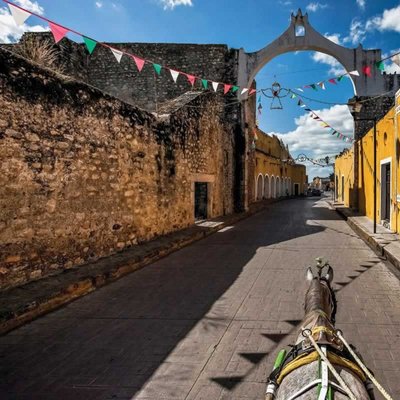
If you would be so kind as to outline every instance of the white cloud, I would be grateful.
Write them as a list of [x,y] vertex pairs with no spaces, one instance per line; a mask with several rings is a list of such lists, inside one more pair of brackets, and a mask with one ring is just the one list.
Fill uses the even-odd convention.
[[309,3],[306,7],[306,10],[310,12],[315,12],[319,10],[319,9],[323,9],[328,7],[328,4],[324,4],[317,2],[311,2],[313,3]]
[[365,40],[366,34],[365,26],[364,25],[359,19],[355,18],[351,22],[349,35],[343,39],[344,44],[345,43],[352,43],[353,45],[357,45]]
[[[384,61],[385,66],[385,70],[383,70],[387,73],[395,73],[399,74],[400,72],[400,66],[395,63],[390,59],[388,59]],[[386,53],[382,54],[382,59],[386,59],[386,58],[391,56],[392,54],[396,54],[400,52],[400,48],[399,48],[391,50],[389,53]]]
[[280,0],[279,3],[284,6],[288,6],[292,5],[292,1],[290,0]]
[[[315,52],[312,56],[313,61],[320,63],[325,64],[331,67],[328,74],[336,76],[343,74],[346,72],[342,65],[333,57],[324,53]],[[327,34],[324,35],[326,38],[337,44],[341,44],[340,35],[336,33],[331,35]]]
[[193,4],[192,0],[160,0],[165,9],[174,9],[175,7],[183,5],[184,6],[193,6]]
[[[329,155],[337,154],[346,147],[351,147],[350,143],[347,143],[330,134],[329,128],[323,128],[319,122],[305,114],[295,119],[296,129],[292,131],[284,133],[273,133],[283,140],[288,145],[293,157],[302,152],[311,158],[320,158]],[[315,111],[319,116],[339,132],[349,137],[353,137],[353,127],[354,125],[352,117],[346,105],[336,105],[329,108]],[[315,168],[307,168],[310,176],[323,175],[329,175],[328,168],[324,168],[319,171]]]
[[43,7],[39,5],[37,1],[25,0],[15,0],[15,3],[21,6],[21,7],[33,12],[37,14],[42,15],[44,14],[44,9]]
[[103,3],[101,1],[97,1],[96,0],[95,5],[97,8],[102,8],[103,7]]
[[365,9],[366,4],[366,0],[356,0],[358,6],[363,10]]
[[[32,26],[25,24],[18,26],[10,13],[8,8],[2,7],[0,9],[0,43],[11,43],[17,41],[21,37],[24,32],[39,32],[48,31],[49,29],[48,27],[44,27],[40,25],[36,25]],[[19,3],[23,3],[20,0]]]
[[400,5],[394,8],[384,10],[382,16],[377,16],[372,18],[367,21],[366,26],[366,30],[375,30],[383,31],[392,30],[400,33]]

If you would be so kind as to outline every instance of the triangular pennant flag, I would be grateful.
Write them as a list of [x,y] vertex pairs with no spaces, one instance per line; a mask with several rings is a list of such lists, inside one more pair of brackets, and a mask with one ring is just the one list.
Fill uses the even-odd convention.
[[247,88],[242,88],[241,95],[245,94],[249,89]]
[[329,82],[336,85],[337,84],[335,79],[334,78],[330,78],[332,79],[329,79]]
[[296,96],[293,92],[290,97],[292,99],[296,98]]
[[[231,88],[232,86],[233,85],[225,84],[224,85],[224,94],[227,94]],[[261,96],[258,101],[260,102],[261,100]]]
[[179,72],[174,70],[170,69],[170,72],[173,79],[176,84],[177,80],[177,79],[179,75]]
[[297,88],[296,90],[303,92],[305,91],[301,88]]
[[333,130],[332,135],[334,135],[338,132],[336,130]]
[[249,95],[254,95],[252,94],[256,93],[256,88],[255,90],[254,88],[250,90]]
[[65,37],[65,36],[69,31],[69,30],[63,27],[58,25],[51,22],[49,22],[49,26],[53,35],[55,42],[57,43]]
[[97,44],[97,42],[89,38],[85,37],[83,37],[85,44],[89,52],[89,54],[92,54]]
[[396,65],[400,67],[400,54],[398,54],[394,55],[392,58],[391,56],[391,61],[396,64]]
[[258,102],[261,103],[261,94],[258,99]]
[[360,76],[358,71],[356,70],[352,71],[351,70],[348,74],[355,76]]
[[212,82],[212,86],[214,91],[216,92],[218,88],[219,83],[217,82]]
[[339,82],[343,79],[344,75],[337,77],[337,81]]
[[363,72],[366,76],[371,77],[371,67],[369,66],[364,66],[363,68]]
[[204,89],[208,89],[208,80],[204,79],[202,79],[202,84],[204,88]]
[[377,63],[376,61],[376,66],[380,71],[384,71],[385,67],[384,62],[382,61],[378,61]]
[[8,4],[9,7],[14,20],[18,26],[23,25],[24,23],[31,15],[30,13],[15,6],[11,4]]
[[311,112],[312,110],[308,108],[304,108],[305,111]]
[[133,59],[134,60],[139,72],[141,72],[145,64],[145,60],[142,59],[133,55],[131,56]]
[[310,87],[316,91],[317,91],[316,85],[314,84],[309,85],[312,86]]
[[115,57],[118,63],[120,63],[123,55],[123,52],[119,50],[111,48],[110,49]]
[[305,85],[304,88],[309,88],[307,89],[311,88],[311,85]]
[[153,67],[155,71],[158,74],[156,75],[160,75],[162,67],[161,65],[154,63],[153,62]]
[[325,90],[325,87],[324,82],[319,82],[318,85],[319,86],[324,90]]
[[237,86],[233,86],[232,89],[232,93],[233,93],[239,90],[239,87]]
[[188,80],[191,85],[194,86],[194,82],[195,84],[196,77],[192,75],[186,74]]
[[300,99],[299,98],[297,105],[300,106],[303,104],[302,100]]

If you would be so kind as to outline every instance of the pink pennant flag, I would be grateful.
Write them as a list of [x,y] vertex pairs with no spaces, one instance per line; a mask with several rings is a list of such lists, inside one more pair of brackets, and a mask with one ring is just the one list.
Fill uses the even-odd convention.
[[51,22],[49,22],[49,26],[54,37],[55,42],[57,43],[65,37],[65,36],[69,31],[69,30],[61,26],[55,24]]
[[195,84],[196,77],[192,75],[186,74],[188,80],[191,85],[194,86],[194,82]]
[[329,82],[332,84],[336,85],[337,83],[335,79],[336,78],[333,78],[329,79]]
[[366,76],[371,77],[371,67],[369,66],[364,66],[363,68],[363,72]]
[[254,88],[250,90],[249,95],[250,96],[257,92],[256,89],[254,89]]
[[232,86],[233,85],[228,84],[224,84],[224,95],[228,93],[230,90]]
[[132,57],[135,62],[137,67],[139,71],[140,72],[141,72],[144,66],[145,62],[146,61],[138,57],[132,55],[131,57]]
[[308,89],[312,87],[309,85],[306,85],[303,87]]

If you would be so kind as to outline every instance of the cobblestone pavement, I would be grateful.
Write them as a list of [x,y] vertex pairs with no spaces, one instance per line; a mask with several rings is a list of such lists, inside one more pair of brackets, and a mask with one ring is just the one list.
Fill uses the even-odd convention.
[[335,271],[334,287],[338,289],[338,325],[362,353],[367,364],[395,398],[400,398],[400,284],[391,267],[382,262],[329,206],[325,201],[310,198],[277,202],[267,210],[181,250],[147,267],[0,338],[0,399],[118,399],[263,400],[266,379],[278,349],[292,341],[303,314],[302,306],[307,285],[305,279],[305,269],[318,255],[329,259]]

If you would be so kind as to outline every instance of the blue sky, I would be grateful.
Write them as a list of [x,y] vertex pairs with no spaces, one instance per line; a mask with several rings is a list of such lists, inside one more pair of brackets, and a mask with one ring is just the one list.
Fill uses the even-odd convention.
[[[400,2],[391,0],[338,0],[334,1],[210,0],[75,0],[64,1],[44,0],[15,0],[16,3],[36,11],[61,24],[86,34],[100,41],[129,42],[223,43],[234,48],[243,47],[247,52],[259,50],[280,35],[288,27],[290,14],[300,8],[309,14],[309,20],[315,29],[334,41],[348,47],[357,47],[360,42],[364,48],[381,48],[385,55],[400,49]],[[288,143],[293,155],[303,152],[310,156],[318,157],[339,152],[347,144],[329,135],[317,122],[305,116],[303,111],[289,98],[282,99],[284,110],[269,110],[270,99],[262,98],[263,111],[259,125],[265,132],[278,134]],[[336,76],[341,73],[341,66],[328,56],[312,52],[287,53],[276,58],[266,65],[256,78],[258,87],[268,88],[275,79],[284,87],[292,88]],[[346,106],[308,102],[311,108],[320,112],[321,116],[336,129],[352,136],[352,122]],[[23,30],[40,30],[41,21],[31,17],[22,28],[12,27],[6,7],[0,4],[0,41],[15,41]],[[337,86],[328,86],[326,91],[308,92],[309,97],[330,103],[345,103],[353,94],[351,82],[346,78]],[[330,174],[328,169],[309,168],[310,176]],[[396,65],[388,63],[387,67],[390,72],[400,71]]]

